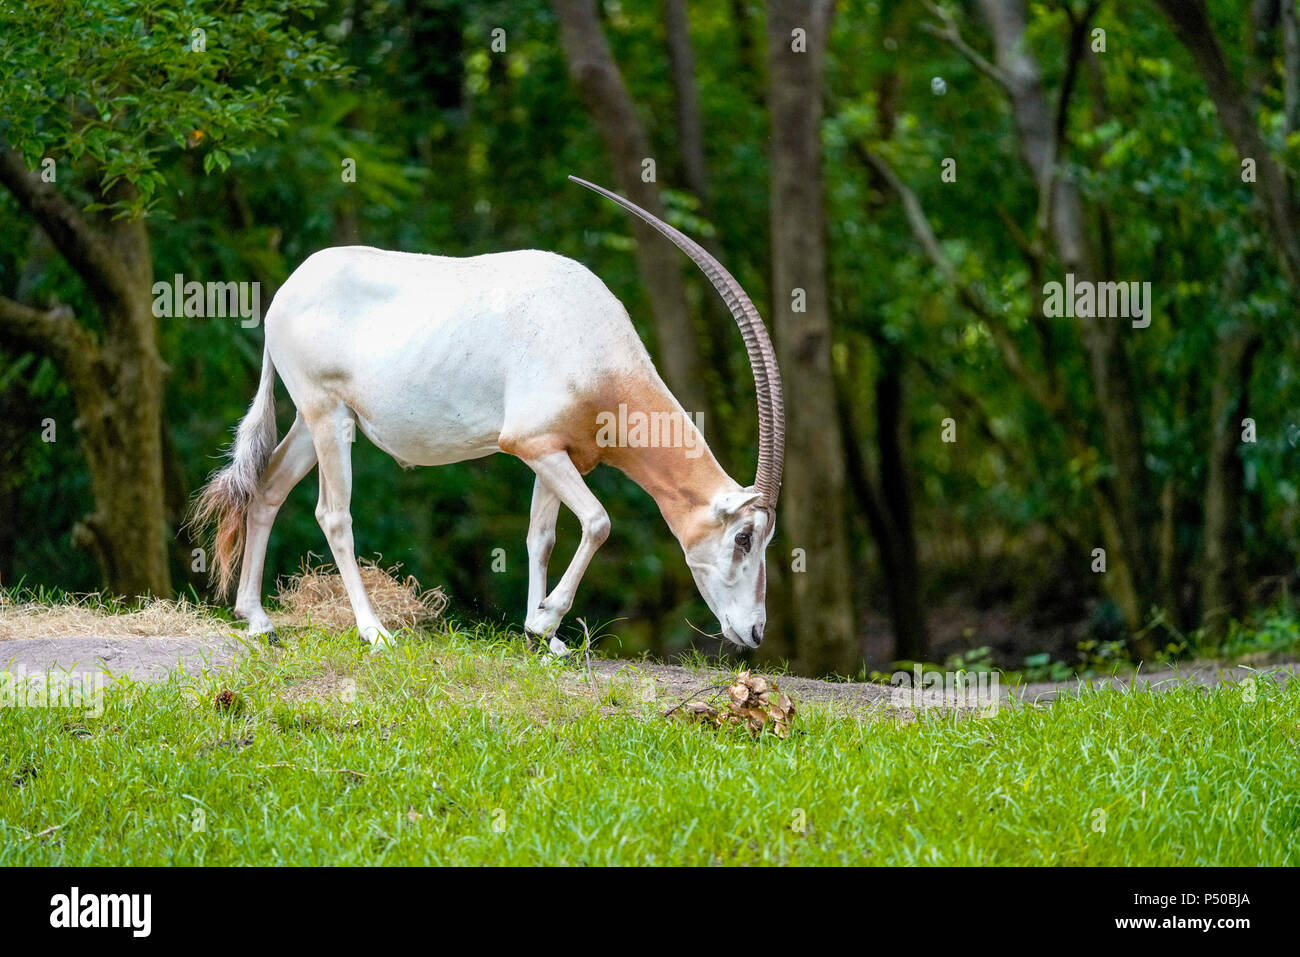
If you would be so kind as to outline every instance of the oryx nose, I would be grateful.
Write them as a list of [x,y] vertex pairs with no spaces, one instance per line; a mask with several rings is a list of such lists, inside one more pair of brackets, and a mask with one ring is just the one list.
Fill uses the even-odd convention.
[[760,644],[763,639],[764,629],[764,625],[754,625],[751,631],[751,642],[756,646]]

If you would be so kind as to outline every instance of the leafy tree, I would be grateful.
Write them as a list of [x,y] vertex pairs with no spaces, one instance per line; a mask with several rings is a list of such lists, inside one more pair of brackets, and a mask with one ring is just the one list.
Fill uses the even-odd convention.
[[50,357],[69,386],[77,411],[76,425],[91,477],[96,509],[79,523],[76,538],[95,553],[109,589],[125,594],[170,593],[162,420],[164,367],[153,308],[153,256],[147,223],[170,200],[166,168],[181,153],[201,156],[204,171],[226,170],[232,157],[246,154],[257,139],[285,127],[297,92],[342,73],[330,46],[296,24],[320,4],[277,0],[248,3],[128,2],[121,0],[75,3],[53,1],[0,10],[0,181],[81,282],[76,292],[48,288],[39,304],[0,297],[0,334],[12,345]]

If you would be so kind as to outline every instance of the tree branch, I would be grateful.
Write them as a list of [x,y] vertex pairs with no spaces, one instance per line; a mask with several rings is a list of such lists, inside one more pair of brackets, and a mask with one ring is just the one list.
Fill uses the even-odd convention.
[[1265,222],[1279,248],[1282,268],[1292,285],[1300,284],[1300,233],[1295,222],[1297,210],[1288,175],[1269,149],[1231,70],[1210,19],[1204,0],[1155,0],[1156,5],[1168,20],[1175,34],[1193,58],[1225,131],[1242,159],[1254,159],[1257,170],[1257,184]]
[[1068,108],[1077,79],[1079,70],[1085,51],[1089,25],[1100,6],[1100,0],[1091,0],[1081,16],[1076,17],[1068,2],[1063,6],[1070,24],[1070,35],[1068,39],[1068,61],[1058,100],[1055,127],[1056,156],[1063,154],[1067,134]]
[[854,149],[873,167],[899,198],[914,238],[926,256],[954,288],[964,305],[986,324],[996,341],[1011,372],[1037,402],[1041,404],[1055,417],[1060,418],[1064,410],[1063,396],[1042,384],[1025,364],[1017,346],[1007,331],[1001,317],[996,316],[976,290],[962,277],[955,266],[944,254],[937,238],[915,193],[903,183],[886,161],[858,144]]
[[1284,91],[1284,135],[1288,136],[1300,127],[1300,20],[1298,20],[1295,0],[1282,0],[1280,7],[1283,39]]
[[950,12],[931,0],[923,0],[924,5],[930,13],[941,21],[942,27],[932,23],[921,23],[921,29],[930,34],[944,40],[963,56],[980,72],[1008,90],[1012,87],[1010,78],[1001,70],[972,47],[963,39],[956,21]]
[[69,307],[61,305],[49,310],[39,310],[0,295],[0,339],[10,339],[53,360],[75,391],[98,386],[93,370],[99,355],[98,347],[90,333],[77,321]]
[[0,181],[13,195],[20,205],[45,231],[55,246],[99,301],[128,301],[140,295],[140,290],[131,289],[130,280],[99,231],[61,191],[29,170],[22,156],[15,149],[0,145]]

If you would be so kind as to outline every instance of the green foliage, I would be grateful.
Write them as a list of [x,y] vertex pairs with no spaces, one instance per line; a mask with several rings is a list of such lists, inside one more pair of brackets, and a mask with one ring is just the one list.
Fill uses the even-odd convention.
[[1061,661],[1054,661],[1049,653],[1038,653],[1025,657],[1021,674],[1025,682],[1035,682],[1048,681],[1057,682],[1068,681],[1076,676],[1076,670],[1066,663]]
[[92,168],[96,193],[107,193],[121,180],[134,186],[132,197],[114,202],[121,212],[139,213],[160,203],[166,178],[160,166],[169,154],[190,149],[201,155],[203,172],[228,171],[233,157],[248,155],[262,135],[274,134],[288,125],[294,92],[345,75],[331,48],[312,30],[299,28],[322,8],[324,0],[266,0],[214,3],[180,0],[139,3],[131,0],[40,0],[32,4],[0,7],[0,135],[33,165],[50,154],[80,168]]
[[992,649],[986,646],[980,646],[952,655],[945,659],[943,670],[959,673],[966,672],[990,672],[994,670]]
[[1231,659],[1293,654],[1300,650],[1300,619],[1290,602],[1284,601],[1270,609],[1260,609],[1246,621],[1232,621],[1226,635],[1218,643],[1205,640],[1199,633],[1193,636],[1198,654]]

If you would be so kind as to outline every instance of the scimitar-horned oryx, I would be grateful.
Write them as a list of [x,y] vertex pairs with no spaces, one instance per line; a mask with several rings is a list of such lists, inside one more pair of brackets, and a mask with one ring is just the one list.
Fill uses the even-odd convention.
[[[785,451],[782,388],[773,346],[756,308],[731,274],[697,243],[636,205],[594,184],[570,177],[638,215],[683,250],[707,274],[740,327],[756,384],[760,445],[755,483],[744,488],[722,470],[696,426],[663,382],[620,301],[585,265],[549,252],[529,250],[456,258],[351,247],[328,248],[309,257],[281,287],[265,318],[265,345],[259,389],[235,436],[229,463],[214,474],[195,504],[194,521],[217,525],[213,571],[222,589],[228,589],[242,544],[242,563],[234,611],[255,635],[274,635],[260,597],[266,549],[275,515],[291,489],[318,464],[321,486],[316,513],[349,596],[361,637],[375,645],[390,641],[366,594],[353,550],[351,443],[355,428],[404,465],[442,465],[507,451],[536,473],[527,544],[529,575],[526,633],[547,638],[554,653],[567,651],[555,633],[594,554],[610,533],[609,517],[581,478],[602,461],[622,471],[651,495],[681,545],[698,589],[732,644],[753,648],[762,641],[765,624],[765,550],[773,535]],[[546,595],[547,571],[561,502],[581,520],[581,543],[556,588]],[[273,388],[278,371],[298,411],[289,433],[276,446]]]

